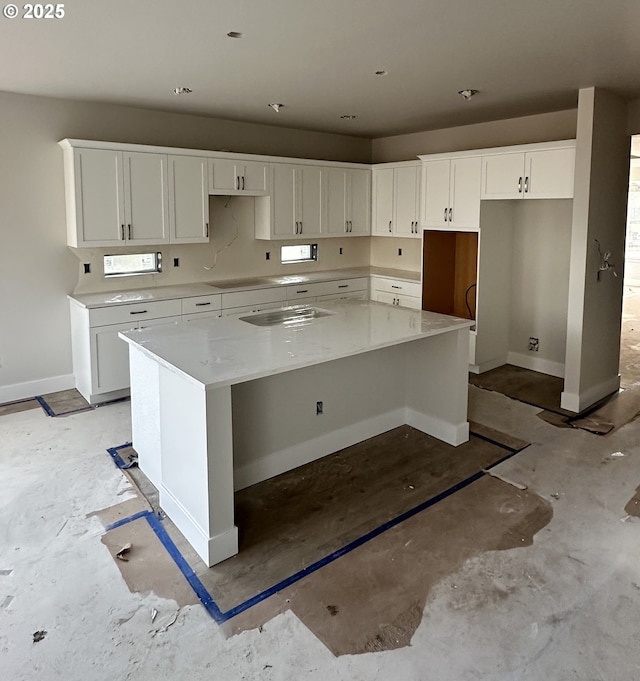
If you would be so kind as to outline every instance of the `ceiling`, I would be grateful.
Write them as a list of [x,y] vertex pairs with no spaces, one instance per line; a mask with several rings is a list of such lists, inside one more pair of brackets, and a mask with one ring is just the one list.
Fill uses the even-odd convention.
[[[73,99],[116,103],[305,129],[379,137],[576,107],[578,89],[593,86],[608,88],[628,99],[640,97],[640,1],[632,0],[305,0],[66,0],[63,19],[0,18],[0,90]],[[466,102],[456,91],[476,88],[479,93]],[[191,87],[192,94],[173,95],[174,87]],[[245,34],[240,40],[226,37],[231,30]],[[268,103],[285,104],[277,114]],[[353,120],[340,119],[340,115],[355,115]]]

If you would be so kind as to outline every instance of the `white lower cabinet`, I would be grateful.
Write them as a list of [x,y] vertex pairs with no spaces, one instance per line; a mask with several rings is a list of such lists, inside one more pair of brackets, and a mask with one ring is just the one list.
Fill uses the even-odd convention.
[[120,305],[87,309],[72,300],[70,304],[73,368],[77,389],[90,404],[97,404],[128,395],[129,381],[128,347],[118,336],[118,332],[139,328],[174,323],[181,319],[181,300],[172,300]]
[[371,276],[371,300],[378,302],[415,309],[422,310],[421,285],[419,282],[411,282],[403,280],[386,278],[387,277]]

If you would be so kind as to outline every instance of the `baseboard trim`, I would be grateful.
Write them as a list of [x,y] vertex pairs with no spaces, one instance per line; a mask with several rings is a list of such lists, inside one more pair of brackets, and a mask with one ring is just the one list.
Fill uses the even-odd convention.
[[404,408],[399,408],[336,430],[276,452],[272,453],[239,467],[234,470],[234,487],[236,491],[265,480],[325,456],[406,423]]
[[473,373],[477,374],[481,374],[504,365],[507,364],[507,356],[497,358],[478,364],[474,364],[470,365],[469,370]]
[[235,526],[217,535],[210,537],[178,500],[174,497],[172,493],[163,486],[160,486],[160,506],[184,536],[205,563],[210,567],[238,553],[238,530]]
[[459,424],[453,424],[424,414],[412,409],[406,408],[406,423],[411,426],[448,444],[455,446],[462,444],[469,440],[469,425],[466,421]]
[[561,407],[569,411],[579,413],[592,406],[602,399],[618,391],[620,386],[620,376],[618,375],[607,380],[580,393],[564,391],[561,395]]
[[49,378],[26,382],[0,387],[0,403],[8,402],[35,397],[36,396],[70,389],[75,387],[75,379],[73,374],[68,374]]
[[512,365],[542,373],[560,378],[564,378],[565,371],[565,367],[563,363],[553,361],[533,356],[527,355],[521,353],[509,352],[507,356],[507,363]]

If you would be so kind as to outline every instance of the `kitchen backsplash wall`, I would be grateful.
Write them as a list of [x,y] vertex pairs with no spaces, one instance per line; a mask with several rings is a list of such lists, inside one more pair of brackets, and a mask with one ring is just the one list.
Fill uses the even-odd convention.
[[421,239],[400,238],[374,237],[370,239],[370,266],[377,267],[392,268],[417,272],[421,271]]
[[[318,243],[318,261],[312,263],[281,265],[280,260],[280,246],[300,242],[292,241],[263,241],[254,239],[254,199],[249,197],[210,196],[210,220],[211,238],[209,244],[161,245],[157,247],[70,249],[78,259],[78,280],[73,293],[85,293],[109,290],[118,290],[220,280],[356,267],[365,267],[369,265],[370,249],[370,237],[309,239],[309,243]],[[105,278],[103,274],[103,256],[108,254],[141,252],[160,251],[163,257],[163,271],[157,274],[126,277]],[[90,273],[84,274],[84,264],[90,264]],[[179,267],[174,267],[174,258],[179,258]],[[399,262],[388,266],[400,267]],[[266,259],[267,251],[271,256]]]

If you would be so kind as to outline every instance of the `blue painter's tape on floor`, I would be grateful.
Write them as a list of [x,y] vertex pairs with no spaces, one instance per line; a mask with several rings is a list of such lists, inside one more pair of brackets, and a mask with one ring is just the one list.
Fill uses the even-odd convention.
[[[140,518],[145,518],[186,579],[209,614],[218,623],[224,623],[275,594],[368,542],[385,532],[463,489],[483,477],[485,471],[479,471],[464,480],[365,534],[341,548],[306,567],[262,592],[225,612],[221,610],[179,550],[168,534],[160,519],[150,511],[146,510],[120,520],[105,528],[107,531],[124,525]],[[118,450],[131,446],[131,442],[108,450],[114,460],[121,459],[118,454]],[[512,451],[493,465],[487,467],[488,470],[510,458],[522,450]]]
[[119,454],[120,450],[131,447],[133,443],[129,442],[118,446],[106,449],[107,451],[114,461],[117,466],[122,469],[128,469],[134,466],[137,466],[137,461],[126,462]]
[[55,418],[56,414],[51,408],[44,398],[40,396],[36,396],[35,398],[47,415]]

